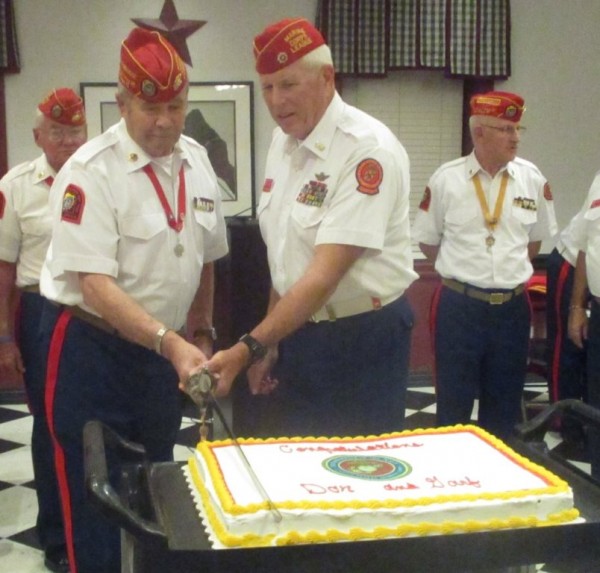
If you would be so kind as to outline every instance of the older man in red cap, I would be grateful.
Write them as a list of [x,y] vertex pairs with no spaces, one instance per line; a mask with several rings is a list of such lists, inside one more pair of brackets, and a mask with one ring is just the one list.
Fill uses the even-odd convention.
[[[50,224],[48,218],[48,195],[54,177],[68,159],[86,140],[86,121],[82,99],[70,88],[59,88],[51,91],[37,107],[33,134],[36,145],[42,149],[43,154],[33,161],[23,163],[10,170],[0,181],[0,379],[16,379],[23,377],[29,405],[33,416],[32,457],[38,503],[37,534],[44,553],[47,567],[53,571],[67,571],[66,548],[53,457],[52,445],[46,421],[44,402],[44,360],[40,353],[37,336],[43,300],[39,293],[40,272],[50,238]],[[20,300],[18,338],[15,338],[14,318],[16,302]]]
[[551,192],[547,181],[535,165],[516,156],[523,128],[519,122],[525,109],[523,98],[513,93],[494,91],[473,96],[470,102],[470,130],[474,148],[470,155],[444,164],[432,176],[425,191],[413,228],[413,234],[427,258],[433,262],[442,279],[442,285],[434,297],[432,310],[438,425],[448,425],[470,422],[475,400],[479,399],[478,421],[482,427],[502,438],[508,437],[519,420],[521,401],[525,378],[529,343],[530,313],[525,286],[533,272],[531,260],[538,252],[542,240],[552,237],[557,229]]
[[386,126],[359,110],[344,103],[335,88],[335,74],[330,51],[319,31],[306,19],[286,19],[271,25],[255,38],[254,52],[262,93],[271,115],[278,125],[273,134],[258,211],[262,235],[266,243],[272,283],[268,313],[264,320],[230,349],[214,356],[207,367],[220,375],[218,392],[227,392],[235,375],[249,364],[248,376],[252,393],[267,393],[277,385],[279,424],[268,431],[275,435],[371,435],[403,428],[410,339],[413,315],[404,293],[414,279],[409,231],[409,161],[403,146]]
[[[181,418],[179,384],[212,353],[213,261],[228,251],[218,183],[204,148],[182,134],[187,106],[188,82],[186,68],[175,49],[158,33],[136,27],[122,43],[117,98],[122,120],[79,150],[59,174],[52,188],[53,222],[52,240],[42,272],[41,291],[52,302],[46,306],[43,337],[49,349],[46,401],[51,432],[55,441],[57,468],[64,513],[70,526],[67,537],[71,569],[79,573],[119,571],[119,528],[95,514],[86,499],[84,487],[82,433],[86,421],[98,419],[124,437],[144,445],[149,461],[170,461]],[[188,341],[184,330],[187,322],[194,333]]]

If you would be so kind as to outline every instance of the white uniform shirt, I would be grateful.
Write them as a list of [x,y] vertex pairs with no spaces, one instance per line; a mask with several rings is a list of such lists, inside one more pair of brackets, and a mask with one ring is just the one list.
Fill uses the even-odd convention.
[[583,213],[579,212],[560,233],[556,244],[556,248],[561,255],[571,266],[575,266],[579,250],[574,239],[575,228],[579,225],[579,219],[583,217]]
[[46,157],[42,155],[33,161],[20,164],[9,171],[0,181],[0,259],[10,263],[16,263],[16,286],[21,287],[38,284],[41,270],[50,239],[51,225],[48,216],[48,205],[50,182],[46,178],[55,176],[55,172],[48,163]]
[[579,213],[575,216],[576,222],[573,229],[573,240],[575,245],[578,249],[586,253],[586,267],[588,286],[592,295],[596,297],[600,297],[600,171],[596,174],[588,193],[587,197]]
[[[182,136],[176,146],[173,157],[172,176],[166,174],[158,163],[152,163],[173,211],[177,215],[176,202],[179,166],[183,165],[186,188],[186,214],[182,231],[178,234],[168,226],[166,216],[151,181],[142,168],[153,160],[128,136],[124,120],[80,148],[65,165],[52,186],[50,201],[53,223],[52,240],[42,272],[41,283],[42,294],[50,299],[66,305],[77,305],[90,312],[95,312],[84,304],[77,276],[79,272],[104,274],[113,277],[119,287],[140,304],[151,315],[171,328],[179,329],[184,325],[189,308],[199,285],[203,263],[213,261],[227,254],[226,228],[222,212],[218,183],[204,148],[188,137]],[[179,242],[185,248],[181,257],[175,256],[174,249]]]
[[387,127],[361,111],[345,104],[337,93],[324,116],[308,137],[302,143],[288,136],[279,128],[275,129],[266,164],[265,180],[258,207],[261,232],[266,244],[273,287],[281,296],[302,277],[314,254],[314,246],[322,244],[343,244],[365,247],[366,251],[352,266],[340,282],[329,302],[339,302],[366,295],[383,298],[401,295],[417,276],[413,269],[409,230],[409,161],[404,148]]
[[[511,289],[525,282],[531,277],[533,270],[527,251],[528,243],[552,237],[557,229],[553,203],[546,180],[537,167],[528,161],[518,158],[511,162],[492,179],[480,166],[475,156],[473,152],[469,156],[460,158],[442,165],[431,177],[413,226],[413,236],[418,242],[440,247],[435,264],[436,269],[442,277],[451,278],[483,288]],[[484,218],[474,185],[473,178],[478,172],[490,212],[493,213],[504,171],[509,175],[500,221],[493,234],[496,243],[490,248],[485,244],[490,232],[484,223]]]

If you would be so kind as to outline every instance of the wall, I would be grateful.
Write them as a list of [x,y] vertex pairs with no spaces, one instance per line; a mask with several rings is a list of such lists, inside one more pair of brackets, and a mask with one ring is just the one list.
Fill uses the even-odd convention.
[[[496,87],[522,92],[528,109],[523,121],[529,129],[522,143],[522,155],[534,161],[550,179],[555,195],[559,222],[563,227],[581,205],[594,174],[600,167],[599,149],[600,115],[595,104],[599,96],[600,60],[597,24],[600,20],[600,2],[593,0],[512,0],[512,77]],[[30,132],[34,107],[41,96],[56,84],[78,87],[79,82],[116,81],[120,42],[134,25],[129,18],[158,18],[164,0],[16,0],[15,7],[23,72],[6,77],[9,166],[37,154]],[[179,19],[206,19],[207,24],[187,39],[194,67],[189,70],[192,81],[251,80],[256,82],[251,53],[252,38],[267,24],[282,17],[298,15],[314,19],[318,0],[174,0]],[[255,181],[261,182],[266,150],[273,125],[255,83]]]

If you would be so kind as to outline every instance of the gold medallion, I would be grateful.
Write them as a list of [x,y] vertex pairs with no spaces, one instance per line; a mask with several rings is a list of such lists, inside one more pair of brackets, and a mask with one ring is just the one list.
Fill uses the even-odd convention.
[[174,252],[177,257],[181,257],[182,256],[184,252],[184,248],[182,244],[178,242],[174,249]]
[[491,248],[495,243],[495,239],[492,235],[488,235],[485,241],[488,248]]

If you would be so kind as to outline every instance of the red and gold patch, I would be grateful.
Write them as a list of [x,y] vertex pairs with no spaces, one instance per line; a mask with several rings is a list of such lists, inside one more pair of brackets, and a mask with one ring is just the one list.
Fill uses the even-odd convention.
[[379,193],[379,186],[381,185],[383,178],[383,169],[381,165],[376,159],[369,158],[360,162],[356,169],[356,176],[358,184],[357,189],[362,193],[369,195],[374,195]]
[[70,184],[67,188],[63,196],[61,220],[77,224],[80,224],[82,217],[85,204],[85,195],[82,189],[74,184]]
[[266,193],[270,193],[272,189],[274,183],[273,179],[267,178],[269,179],[265,179],[262,190],[262,192]]
[[431,200],[431,191],[429,187],[426,187],[423,194],[421,201],[419,205],[419,209],[428,212],[430,206]]
[[4,214],[6,203],[6,199],[3,193],[0,190],[0,219],[2,219]]
[[551,201],[553,200],[553,196],[551,191],[550,186],[548,182],[546,182],[544,186],[544,197],[547,201]]
[[597,199],[593,201],[590,206],[591,209],[595,208],[600,207],[600,199]]

